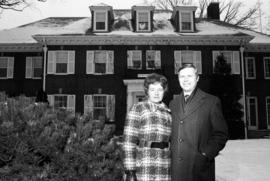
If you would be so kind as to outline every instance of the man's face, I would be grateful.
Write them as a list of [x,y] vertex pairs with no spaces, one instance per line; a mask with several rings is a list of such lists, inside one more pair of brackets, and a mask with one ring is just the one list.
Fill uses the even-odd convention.
[[196,74],[195,69],[193,68],[188,67],[183,69],[179,72],[178,77],[180,85],[184,92],[190,93],[196,88],[198,80],[199,80],[199,78]]

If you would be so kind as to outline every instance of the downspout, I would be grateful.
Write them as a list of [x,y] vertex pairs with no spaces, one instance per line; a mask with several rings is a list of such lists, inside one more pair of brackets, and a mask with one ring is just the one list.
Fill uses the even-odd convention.
[[241,63],[241,71],[242,77],[241,75],[242,81],[242,87],[243,103],[243,111],[244,111],[243,115],[244,127],[245,135],[245,139],[247,139],[248,138],[247,133],[247,128],[248,128],[246,116],[246,101],[245,86],[245,81],[244,66],[244,49],[246,49],[242,46],[240,47]]
[[43,38],[44,45],[43,46],[44,57],[43,66],[43,90],[45,93],[46,89],[46,69],[47,55],[47,50],[48,50],[45,38]]

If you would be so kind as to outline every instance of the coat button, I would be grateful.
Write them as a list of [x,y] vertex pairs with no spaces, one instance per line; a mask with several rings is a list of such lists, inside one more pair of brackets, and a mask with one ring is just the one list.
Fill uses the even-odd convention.
[[184,141],[184,140],[180,138],[179,141],[180,143]]
[[185,121],[180,121],[180,124],[183,124],[184,122]]
[[178,158],[179,161],[183,161],[183,158],[181,157]]

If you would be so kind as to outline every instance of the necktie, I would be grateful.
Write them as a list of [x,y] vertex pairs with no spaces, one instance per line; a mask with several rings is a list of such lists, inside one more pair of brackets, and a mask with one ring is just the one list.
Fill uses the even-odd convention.
[[186,103],[189,97],[189,95],[185,95],[184,97]]

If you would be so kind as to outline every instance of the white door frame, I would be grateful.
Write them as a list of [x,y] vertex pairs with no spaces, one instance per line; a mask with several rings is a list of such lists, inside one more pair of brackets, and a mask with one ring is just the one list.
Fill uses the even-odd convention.
[[136,101],[136,96],[144,94],[144,88],[143,83],[144,85],[144,80],[142,79],[126,79],[128,80],[123,80],[125,85],[127,86],[127,112],[129,111],[131,107]]

